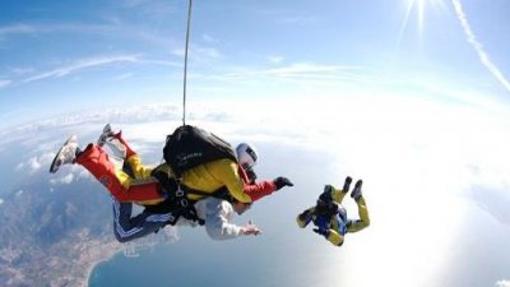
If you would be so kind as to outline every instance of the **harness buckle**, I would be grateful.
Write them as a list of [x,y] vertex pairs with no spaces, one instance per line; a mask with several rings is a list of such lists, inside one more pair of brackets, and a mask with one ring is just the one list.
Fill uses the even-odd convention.
[[180,205],[183,207],[187,207],[188,205],[188,200],[186,199],[181,199],[180,201]]
[[176,194],[177,197],[183,197],[185,193],[181,188],[180,186],[179,186],[175,194]]

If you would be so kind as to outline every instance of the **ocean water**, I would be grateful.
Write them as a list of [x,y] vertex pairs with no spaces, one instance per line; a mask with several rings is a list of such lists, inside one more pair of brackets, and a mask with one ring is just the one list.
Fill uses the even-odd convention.
[[94,271],[89,282],[91,287],[106,286],[253,286],[309,286],[313,285],[306,269],[311,267],[309,259],[314,258],[312,249],[300,247],[294,243],[281,241],[269,236],[256,238],[246,238],[225,242],[214,242],[193,231],[182,234],[183,238],[174,244],[159,246],[152,250],[143,252],[137,258],[130,258],[120,255],[109,261],[99,265]]

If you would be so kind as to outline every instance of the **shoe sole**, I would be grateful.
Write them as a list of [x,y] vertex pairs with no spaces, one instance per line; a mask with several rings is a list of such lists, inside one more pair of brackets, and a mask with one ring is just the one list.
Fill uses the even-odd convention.
[[71,140],[74,136],[74,135],[70,137],[69,137],[63,145],[61,146],[53,160],[51,165],[50,168],[49,172],[53,174],[57,172],[60,166],[56,166],[57,158],[58,160],[59,156],[64,148]]

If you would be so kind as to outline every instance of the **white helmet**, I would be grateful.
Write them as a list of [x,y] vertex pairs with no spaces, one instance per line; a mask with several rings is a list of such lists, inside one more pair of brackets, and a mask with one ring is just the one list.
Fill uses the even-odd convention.
[[236,152],[238,161],[240,165],[244,168],[252,168],[256,164],[258,157],[256,150],[252,145],[245,143],[240,143],[236,148]]

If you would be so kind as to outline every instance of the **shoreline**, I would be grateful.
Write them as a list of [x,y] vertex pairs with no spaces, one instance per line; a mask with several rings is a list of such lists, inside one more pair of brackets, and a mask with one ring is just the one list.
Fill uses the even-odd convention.
[[100,259],[98,259],[90,264],[87,269],[85,273],[86,275],[83,282],[82,286],[86,287],[90,286],[90,282],[92,274],[95,268],[100,264],[104,262],[106,262],[112,259],[124,249],[120,248],[117,251],[113,252],[107,256]]
[[84,261],[86,267],[83,271],[83,276],[81,282],[77,285],[85,287],[89,286],[91,276],[95,268],[100,264],[108,261],[118,254],[123,251],[123,246],[115,241],[111,241],[107,240],[105,241],[96,241],[95,244],[89,244],[87,252],[82,253],[82,258],[79,258]]

